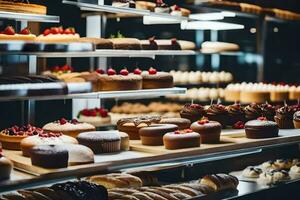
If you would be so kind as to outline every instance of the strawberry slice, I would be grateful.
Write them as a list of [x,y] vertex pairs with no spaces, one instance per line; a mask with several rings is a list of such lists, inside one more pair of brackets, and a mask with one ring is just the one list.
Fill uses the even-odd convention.
[[51,33],[54,34],[59,34],[60,32],[59,28],[57,27],[52,27],[50,30]]
[[23,29],[22,29],[19,34],[26,35],[30,35],[31,33],[28,27],[27,27]]
[[6,27],[3,33],[7,35],[15,35],[15,31],[13,27],[11,26],[7,26],[9,27]]
[[74,35],[76,33],[75,28],[70,27],[66,29],[65,28],[64,34],[73,34]]
[[46,29],[45,31],[44,29],[43,35],[46,36],[50,34],[51,32],[51,30],[50,29]]

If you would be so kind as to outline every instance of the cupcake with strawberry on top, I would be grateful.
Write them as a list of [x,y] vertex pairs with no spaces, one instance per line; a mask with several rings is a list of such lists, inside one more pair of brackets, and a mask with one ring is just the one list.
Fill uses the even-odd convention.
[[103,125],[111,124],[111,118],[106,109],[102,108],[96,108],[92,109],[84,109],[78,113],[78,120],[81,122],[83,122],[91,124],[95,126],[96,127]]

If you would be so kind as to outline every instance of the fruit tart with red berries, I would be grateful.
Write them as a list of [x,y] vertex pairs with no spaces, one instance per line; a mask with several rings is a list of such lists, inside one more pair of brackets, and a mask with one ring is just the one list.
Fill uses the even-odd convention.
[[65,43],[72,42],[78,42],[80,38],[80,35],[77,33],[76,32],[74,28],[68,28],[64,29],[63,27],[53,27],[44,30],[43,34],[39,35],[36,39],[37,41],[44,42],[51,42],[55,43],[60,42],[67,42]]
[[166,72],[159,72],[154,68],[151,67],[148,71],[144,71],[142,74],[143,80],[143,89],[148,89],[167,88],[172,88],[174,84],[173,80],[173,76],[170,73]]
[[73,137],[77,137],[78,134],[83,132],[94,131],[96,130],[95,126],[92,125],[87,123],[81,122],[80,123],[77,119],[67,120],[64,118],[60,118],[62,119],[53,122],[47,123],[49,124],[44,125],[43,129],[46,131],[49,131],[55,133],[60,133]]
[[16,32],[14,28],[11,26],[7,26],[5,29],[0,32],[0,40],[13,40],[30,41],[34,41],[36,39],[36,35],[32,34],[28,28],[25,28],[20,31],[21,32]]
[[37,135],[40,133],[43,133],[43,130],[40,128],[35,127],[29,124],[27,125],[22,126],[18,126],[16,125],[11,127],[3,130],[0,133],[0,142],[2,143],[2,147],[5,149],[14,150],[20,150],[20,141],[27,137]]
[[77,117],[80,122],[83,122],[91,124],[95,126],[96,127],[103,125],[111,124],[111,118],[106,109],[102,108],[95,108],[93,109],[84,109],[79,112],[78,117]]

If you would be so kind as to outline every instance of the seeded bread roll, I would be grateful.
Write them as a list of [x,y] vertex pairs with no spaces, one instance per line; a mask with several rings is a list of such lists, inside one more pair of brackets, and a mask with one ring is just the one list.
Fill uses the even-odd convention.
[[202,178],[200,182],[202,184],[206,185],[210,187],[215,191],[220,191],[228,189],[236,189],[239,183],[238,179],[235,177],[230,175],[224,174],[215,174],[211,175],[207,175]]

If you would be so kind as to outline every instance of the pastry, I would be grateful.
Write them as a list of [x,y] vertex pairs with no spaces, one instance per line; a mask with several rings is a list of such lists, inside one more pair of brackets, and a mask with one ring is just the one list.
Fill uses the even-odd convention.
[[278,124],[279,128],[284,129],[290,129],[294,128],[293,119],[294,111],[292,107],[286,105],[276,110],[276,114],[274,118],[276,123]]
[[166,149],[178,149],[195,147],[199,147],[200,145],[200,137],[199,133],[193,132],[192,130],[188,129],[184,130],[180,130],[168,133],[166,133],[163,137],[163,142]]
[[113,44],[114,49],[133,50],[141,50],[141,45],[139,40],[134,38],[110,38],[112,39],[109,39]]
[[67,135],[73,137],[77,137],[78,134],[83,132],[94,131],[95,129],[96,128],[92,125],[84,122],[77,122],[79,121],[75,119],[69,120],[67,120],[63,118],[61,119],[44,125],[43,129],[46,131],[48,131],[56,133],[62,133],[65,135]]
[[119,72],[121,73],[117,75],[115,70],[111,69],[108,69],[107,74],[99,74],[98,77],[98,91],[110,91],[129,90],[137,90],[142,89],[142,77],[141,75],[129,73],[127,69],[124,69]]
[[298,164],[293,165],[290,170],[290,173],[291,177],[299,179],[297,178],[300,178],[300,163],[296,163]]
[[262,104],[260,105],[261,111],[261,115],[265,117],[270,121],[274,121],[274,117],[276,113],[276,111],[275,106],[270,105],[272,104],[264,103],[266,104]]
[[87,178],[87,181],[94,183],[98,185],[102,185],[106,188],[108,189],[117,188],[138,188],[142,186],[142,180],[139,178],[135,176],[129,174],[123,173],[112,173],[114,174],[100,175],[92,176]]
[[173,77],[170,73],[164,72],[157,72],[157,70],[153,68],[151,68],[147,71],[149,72],[143,72],[142,75],[142,88],[145,89],[149,89],[166,88],[172,88],[173,86]]
[[228,123],[228,110],[227,112],[226,107],[220,104],[214,104],[210,106],[209,106],[206,112],[205,116],[210,120],[219,122],[225,128]]
[[95,154],[116,152],[120,151],[121,140],[120,136],[117,131],[94,131],[92,132],[86,132],[82,133],[77,136],[77,139],[79,143],[92,149]]
[[55,146],[60,146],[67,150],[69,155],[68,164],[69,166],[85,164],[94,163],[94,155],[93,151],[89,148],[85,146],[77,144],[64,144],[62,145],[57,145]]
[[185,104],[181,111],[180,112],[180,116],[183,118],[189,119],[192,122],[194,122],[202,118],[205,114],[204,107],[198,104]]
[[229,102],[235,102],[240,101],[240,92],[241,94],[240,85],[238,84],[230,84],[226,87],[225,92],[225,100]]
[[245,116],[247,121],[256,119],[264,115],[261,113],[263,113],[261,108],[259,104],[255,103],[250,103],[252,104],[247,105],[244,110],[245,110]]
[[263,90],[242,90],[240,94],[240,102],[245,103],[252,103],[250,102],[263,103],[269,101],[270,101],[270,93],[268,91],[261,89]]
[[198,191],[191,188],[180,185],[175,185],[175,184],[173,185],[169,185],[163,186],[166,188],[178,190],[180,192],[188,195],[194,197],[199,195],[203,195],[202,193]]
[[296,129],[300,129],[300,111],[298,111],[294,113],[293,120],[294,126]]
[[250,166],[248,167],[247,168],[243,170],[242,175],[247,178],[258,178],[261,173],[263,172],[261,168],[257,167]]
[[135,1],[131,0],[113,0],[112,5],[114,7],[129,8],[135,8]]
[[30,150],[34,147],[38,145],[47,145],[66,144],[76,144],[78,143],[76,139],[69,136],[64,135],[60,133],[44,132],[45,133],[40,133],[37,135],[33,135],[35,136],[28,137],[22,140],[20,144],[23,155],[29,157],[30,155]]
[[195,190],[199,191],[204,194],[208,194],[213,193],[212,187],[211,189],[209,186],[197,183],[197,182],[193,183],[185,183],[181,184],[182,186],[194,189]]
[[201,142],[202,143],[218,143],[220,142],[220,138],[222,126],[219,122],[213,121],[211,121],[205,118],[195,122],[191,125],[191,129],[196,132],[200,134]]
[[244,109],[240,104],[236,103],[235,104],[227,106],[226,108],[228,115],[228,119],[227,121],[228,125],[232,126],[236,123],[240,121],[244,122],[246,121],[245,117],[245,113]]
[[78,117],[79,122],[84,122],[92,125],[96,127],[98,127],[102,125],[111,124],[111,116],[109,115],[107,110],[103,108],[95,108],[93,109],[84,109],[78,113]]
[[40,128],[34,127],[29,124],[21,127],[15,125],[15,126],[5,129],[0,132],[0,141],[2,144],[2,148],[4,149],[15,150],[19,150],[21,149],[20,144],[21,140],[29,136],[38,135],[39,133],[43,133],[43,130]]
[[61,27],[51,27],[53,28],[45,29],[43,33],[36,38],[36,41],[41,42],[57,43],[62,42],[68,43],[69,42],[78,42],[80,37],[81,36],[77,33],[76,32],[74,28],[70,28],[64,29]]
[[190,128],[191,122],[189,119],[181,118],[162,118],[160,122],[158,123],[161,124],[172,124],[177,125],[179,130],[188,129]]
[[288,172],[284,170],[279,170],[273,169],[275,170],[271,170],[261,173],[258,179],[258,183],[265,185],[270,185],[279,183],[285,181],[290,180],[290,177]]
[[177,126],[173,124],[154,124],[147,127],[141,128],[139,131],[140,138],[143,145],[156,146],[163,145],[163,137],[166,133],[171,132],[178,130],[178,126]]
[[183,16],[188,17],[190,14],[191,13],[190,10],[183,8],[182,8],[177,5],[173,5],[172,7],[171,5],[171,10],[170,14],[176,16]]
[[47,11],[47,7],[42,5],[33,4],[29,3],[22,3],[24,2],[20,0],[16,1],[1,0],[0,3],[0,10],[3,11],[11,12],[24,13],[37,14],[42,15],[46,15]]
[[[2,32],[1,30],[0,37],[0,41],[3,40],[9,40],[7,41],[13,40],[30,41],[34,41],[36,38],[37,37],[33,34],[31,34],[30,30],[27,28],[22,29],[19,33],[16,33],[16,32],[12,26],[7,26]],[[0,11],[1,9],[1,3],[0,5]]]
[[0,180],[9,179],[10,177],[11,172],[13,167],[13,163],[10,160],[3,156],[1,147],[0,150]]
[[80,42],[84,42],[93,43],[95,45],[96,49],[113,49],[113,44],[109,39],[99,38],[92,38],[84,37],[79,39]]
[[154,12],[154,11],[156,4],[152,2],[146,1],[136,1],[136,9],[149,10],[153,12]]
[[48,145],[37,145],[30,150],[31,163],[34,165],[39,166],[45,168],[66,168],[68,165],[68,158],[69,160],[68,150],[63,147],[64,146]]
[[171,39],[159,39],[155,40],[156,43],[158,47],[158,50],[194,50],[196,47],[195,43],[190,41],[180,40],[175,39],[177,38],[173,38]]
[[163,2],[163,0],[156,0],[156,5],[154,9],[154,12],[159,13],[169,13],[171,9],[170,8],[168,5]]
[[144,127],[146,127],[154,123],[160,123],[158,122],[162,119],[160,117],[156,116],[144,116],[140,117],[130,118],[126,118],[120,119],[117,123],[117,128],[119,131],[127,133],[129,136],[130,140],[139,140],[140,138],[139,134],[139,130]]
[[219,191],[231,189],[236,189],[239,183],[238,179],[234,176],[229,175],[225,174],[215,174],[211,175],[207,175],[203,177],[200,181],[200,183],[206,185],[210,187],[215,191]]
[[201,52],[206,53],[216,53],[224,51],[238,51],[240,49],[239,45],[233,43],[221,42],[216,42],[206,41],[201,44]]
[[245,125],[245,127],[246,137],[252,139],[260,139],[265,138],[278,137],[278,134],[279,130],[278,126],[275,122],[271,121],[268,121],[267,118],[263,117],[261,117],[256,120],[252,120],[247,122]]

